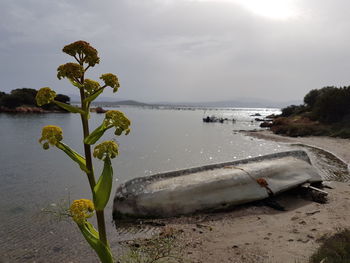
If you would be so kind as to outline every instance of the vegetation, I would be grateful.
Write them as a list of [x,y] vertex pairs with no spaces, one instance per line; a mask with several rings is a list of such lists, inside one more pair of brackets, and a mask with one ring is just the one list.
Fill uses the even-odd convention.
[[[10,94],[6,94],[5,92],[0,92],[0,107],[2,106],[11,109],[13,109],[20,106],[35,107],[37,106],[36,103],[35,99],[38,91],[34,89],[26,88],[22,88],[20,89],[15,89],[10,92]],[[60,102],[68,104],[70,102],[70,98],[67,96],[62,94],[58,94],[55,99]],[[44,105],[42,107],[43,109],[48,110],[62,110],[53,103],[48,103],[50,104]]]
[[281,134],[285,134],[289,136],[325,135],[346,138],[350,138],[350,86],[338,88],[334,86],[311,90],[304,98],[304,105],[292,105],[282,109],[282,114],[274,121],[271,129],[274,133]]
[[122,256],[118,261],[120,263],[180,263],[185,262],[182,256],[182,250],[183,244],[177,240],[176,236],[172,228],[167,228],[159,234],[154,236],[150,239],[142,240],[136,240],[131,243],[128,243],[128,253]]
[[326,236],[321,239],[322,245],[318,249],[312,256],[309,263],[321,263],[319,262],[328,263],[346,263],[350,262],[350,230],[343,230],[331,236]]
[[[97,98],[107,87],[111,87],[115,93],[119,87],[118,77],[110,73],[102,74],[100,78],[103,82],[102,86],[99,82],[85,78],[86,71],[90,68],[98,64],[100,60],[97,50],[84,41],[78,41],[64,47],[63,52],[73,57],[77,63],[67,63],[58,67],[58,72],[57,76],[59,79],[66,78],[79,90],[81,99],[79,107],[72,106],[61,101],[67,98],[58,95],[48,87],[41,88],[36,95],[36,103],[41,106],[53,103],[66,110],[80,115],[82,123],[83,135],[84,157],[62,142],[63,138],[63,132],[60,127],[52,125],[45,126],[42,130],[42,135],[39,141],[45,150],[53,146],[61,150],[77,163],[82,172],[86,174],[91,190],[91,199],[81,199],[73,201],[67,214],[74,220],[87,242],[96,253],[103,263],[109,263],[113,262],[113,258],[107,238],[104,215],[104,209],[109,201],[113,179],[113,171],[111,160],[117,156],[119,152],[118,145],[115,141],[105,141],[95,146],[92,154],[91,149],[91,145],[95,144],[103,135],[109,129],[114,128],[117,136],[124,134],[127,135],[130,131],[130,122],[122,112],[114,110],[107,111],[103,123],[91,133],[89,130],[89,115],[91,102]],[[102,170],[97,182],[95,177],[94,168],[92,162],[92,156],[105,162]],[[96,215],[98,229],[96,230],[92,223],[87,220],[94,215]]]

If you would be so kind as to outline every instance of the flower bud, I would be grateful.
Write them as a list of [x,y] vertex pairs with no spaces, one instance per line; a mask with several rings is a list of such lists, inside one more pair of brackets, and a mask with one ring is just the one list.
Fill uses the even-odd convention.
[[93,67],[94,65],[99,63],[100,58],[98,57],[98,53],[96,49],[94,48],[87,42],[80,40],[81,41],[77,41],[65,46],[62,51],[72,56],[81,55],[83,55],[83,61]]
[[42,131],[42,135],[38,142],[42,143],[44,141],[43,147],[45,150],[49,148],[49,145],[55,145],[60,141],[63,139],[63,132],[61,128],[57,126],[52,125],[48,125],[48,126],[43,127]]
[[70,210],[71,216],[72,214],[73,219],[76,223],[80,225],[84,223],[86,219],[91,217],[93,214],[94,209],[94,205],[92,201],[87,199],[78,199],[80,200],[75,200],[71,205]]
[[106,142],[102,142],[102,143],[95,146],[93,154],[94,157],[102,160],[103,159],[108,156],[108,157],[112,159],[116,157],[119,154],[118,149],[118,145],[116,142],[112,141],[104,141]]
[[96,81],[89,79],[85,79],[84,82],[84,86],[83,86],[86,93],[86,95],[90,95],[94,93],[94,92],[100,88],[100,84]]
[[38,106],[40,106],[51,103],[54,99],[56,96],[56,92],[52,90],[48,87],[42,87],[37,93],[35,98]]
[[67,63],[58,67],[57,72],[58,72],[57,75],[58,79],[65,78],[71,79],[74,80],[82,77],[84,73],[84,68],[80,65],[76,63]]
[[121,135],[124,131],[126,135],[130,132],[130,127],[131,123],[129,119],[121,112],[116,110],[111,110],[106,112],[105,119],[104,121],[106,126],[110,126],[111,125],[115,127],[116,129],[115,134],[117,135]]
[[110,87],[113,88],[113,92],[116,92],[120,86],[119,81],[116,75],[115,75],[111,73],[105,73],[107,74],[102,74],[100,78],[101,79],[105,82],[105,85]]

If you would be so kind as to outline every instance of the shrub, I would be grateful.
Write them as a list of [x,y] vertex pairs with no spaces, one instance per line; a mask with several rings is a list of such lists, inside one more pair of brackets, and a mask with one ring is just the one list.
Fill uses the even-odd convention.
[[305,106],[306,104],[309,108],[313,108],[313,107],[317,100],[318,95],[319,97],[320,91],[316,89],[311,90],[309,93],[308,93],[305,95],[304,100]]
[[21,98],[18,96],[10,94],[4,94],[0,99],[0,106],[3,106],[9,108],[15,108],[21,105]]
[[300,114],[306,111],[306,107],[303,105],[292,105],[282,109],[282,113],[281,116],[284,117],[288,117],[294,115]]
[[15,89],[11,91],[11,95],[19,99],[19,103],[21,105],[35,106],[35,97],[37,93],[37,90],[28,88],[23,88],[19,89]]
[[330,263],[346,263],[350,262],[350,230],[343,230],[333,235],[328,237],[326,236],[323,238],[321,247],[312,255],[310,259],[310,263],[317,263],[321,262]]
[[350,113],[350,109],[349,105],[350,99],[350,87],[337,88],[335,87],[325,87],[319,91],[319,94],[313,106],[312,111],[313,116],[320,121],[327,123],[332,123],[340,121],[348,114]]
[[69,104],[70,102],[70,97],[62,94],[57,94],[57,97],[56,95],[55,100],[63,103]]
[[333,132],[331,135],[333,137],[348,138],[350,138],[350,127],[346,127],[342,128]]
[[[38,92],[37,90],[28,88],[22,88],[20,89],[16,89],[12,90],[10,94],[7,94],[3,92],[0,92],[0,106],[2,106],[13,109],[14,108],[25,105],[26,106],[33,106],[31,107],[37,106],[35,100],[36,96]],[[47,110],[56,110],[63,111],[63,109],[59,107],[55,104],[54,103],[50,103],[45,105],[41,105],[40,107]],[[67,96],[62,94],[58,94],[55,98],[56,101],[64,103],[69,104],[70,100],[71,99]]]

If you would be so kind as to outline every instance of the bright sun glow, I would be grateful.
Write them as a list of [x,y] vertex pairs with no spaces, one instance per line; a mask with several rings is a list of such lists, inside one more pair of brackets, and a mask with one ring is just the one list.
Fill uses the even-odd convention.
[[236,3],[240,5],[250,11],[258,15],[264,16],[273,19],[287,19],[296,16],[295,0],[198,0],[200,1],[223,2],[227,2]]

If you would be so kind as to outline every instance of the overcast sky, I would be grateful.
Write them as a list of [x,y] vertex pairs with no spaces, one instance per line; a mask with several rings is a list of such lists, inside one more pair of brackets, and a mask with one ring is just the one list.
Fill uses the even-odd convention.
[[[103,73],[111,72],[118,75],[122,86],[116,97],[150,102],[165,101],[205,101],[228,100],[248,97],[284,101],[300,99],[310,90],[328,85],[350,85],[350,1],[346,0],[190,0],[68,0],[53,1],[43,0],[0,0],[0,67],[1,91],[8,91],[20,87],[37,88],[49,85],[59,93],[76,94],[76,88],[69,85],[67,80],[56,80],[56,70],[59,65],[69,61],[70,57],[60,51],[64,45],[79,40],[86,40],[99,51],[101,61],[87,76],[93,79]],[[114,96],[109,91],[105,96]]]

